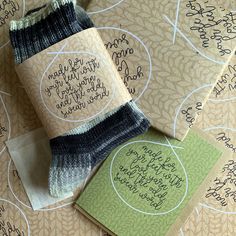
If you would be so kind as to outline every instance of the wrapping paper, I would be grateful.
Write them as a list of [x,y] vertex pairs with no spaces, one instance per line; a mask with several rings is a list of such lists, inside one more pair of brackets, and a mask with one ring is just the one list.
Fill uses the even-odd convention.
[[[45,0],[38,2],[30,0],[26,1],[20,0],[11,1],[19,4],[19,10],[14,13],[4,24],[0,26],[0,117],[0,217],[0,221],[4,220],[5,225],[9,222],[8,226],[4,226],[7,230],[13,230],[13,225],[15,225],[15,231],[20,231],[21,235],[25,235],[29,232],[33,235],[76,235],[91,236],[104,234],[99,228],[82,215],[73,209],[71,202],[75,199],[70,199],[40,211],[33,211],[31,207],[23,187],[18,173],[6,149],[5,141],[27,133],[42,126],[25,91],[14,70],[14,62],[8,36],[8,24],[10,19],[16,19],[20,17],[28,10],[46,3]],[[235,235],[236,221],[235,211],[233,203],[223,207],[216,202],[214,206],[216,208],[218,204],[218,211],[209,209],[199,204],[187,222],[180,230],[179,235]],[[197,124],[202,130],[215,126],[231,128],[227,129],[211,130],[206,130],[206,132],[216,138],[220,132],[225,132],[231,139],[233,144],[236,139],[234,133],[235,121],[235,104],[234,99],[221,101],[220,97],[217,98],[218,102],[213,102],[216,98],[214,93],[211,94],[211,100],[205,107],[206,112],[202,114]],[[104,25],[112,20],[116,19],[115,12],[109,19],[104,11]],[[143,31],[143,22],[135,21],[138,33]],[[157,32],[157,37],[153,38],[151,34],[147,40],[152,39],[153,44],[163,35]],[[185,41],[180,41],[179,47],[187,50],[189,46]],[[118,0],[106,1],[106,7],[109,7],[119,2]],[[224,1],[224,7],[232,7],[235,3],[234,1]],[[204,75],[210,75],[218,65],[214,65],[211,69],[205,66],[208,69]],[[200,58],[193,53],[189,53],[185,59],[185,63],[192,57]],[[231,94],[222,94],[224,98],[233,98],[236,94],[231,91]],[[192,95],[185,100],[193,109]],[[175,6],[171,12],[172,20],[175,20],[176,1]],[[208,200],[204,198],[200,201],[203,204],[209,204]],[[195,81],[195,89],[201,86],[200,82]],[[172,33],[168,33],[170,42],[173,38],[173,28]],[[123,21],[115,27],[124,28]],[[162,55],[171,53],[163,49]],[[116,11],[123,13],[117,4]],[[98,17],[100,13],[93,14],[92,18]],[[143,54],[141,54],[136,61],[141,61]],[[104,10],[104,7],[100,7],[94,10]],[[154,114],[155,109],[150,112],[150,116]],[[159,67],[154,65],[154,70],[158,70]],[[193,97],[202,97],[196,93]],[[130,14],[128,8],[125,16]],[[148,60],[144,66],[149,67]],[[219,0],[214,3],[223,3]],[[162,106],[171,106],[167,103]],[[143,47],[139,46],[142,53]],[[152,51],[151,55],[158,52]],[[180,60],[184,60],[185,56],[184,55]],[[199,109],[202,104],[197,104]],[[181,110],[186,110],[187,105]],[[209,198],[214,204],[214,199]],[[99,1],[99,4],[103,4],[103,1]],[[141,4],[136,4],[137,8]],[[169,74],[162,72],[166,76]],[[198,102],[198,98],[193,100]],[[171,65],[175,66],[174,61]],[[199,68],[198,73],[202,72]],[[221,176],[220,172],[216,175]],[[92,16],[92,7],[90,10]],[[163,5],[161,10],[164,11]],[[181,35],[177,34],[180,39]],[[165,122],[160,119],[161,123]],[[154,22],[151,26],[158,22]],[[184,75],[188,74],[188,70]],[[142,27],[139,27],[140,22]],[[139,12],[137,9],[137,16]],[[151,89],[154,91],[155,87]]]
[[[64,201],[41,210],[33,211],[29,202],[18,173],[14,165],[6,148],[5,141],[28,133],[42,126],[26,93],[14,69],[13,53],[9,44],[8,29],[9,20],[19,18],[26,12],[31,9],[45,4],[46,0],[38,1],[13,0],[9,2],[19,5],[19,9],[14,15],[9,17],[4,25],[0,24],[0,115],[0,191],[0,218],[1,226],[0,235],[11,232],[11,235],[19,235],[24,236],[33,235],[44,236],[48,235],[57,236],[74,236],[81,235],[86,236],[103,235],[102,231],[83,216],[76,211],[72,206],[74,198],[70,198]],[[2,0],[0,2],[0,6],[7,1]],[[2,17],[4,11],[0,10],[0,16]]]
[[193,0],[189,1],[185,0],[170,1],[156,0],[111,0],[107,1],[91,0],[87,9],[99,30],[103,40],[132,96],[151,121],[154,127],[171,136],[182,140],[195,122],[213,87],[235,47],[235,13],[231,13],[229,6],[234,2],[230,0],[215,1]]
[[235,147],[236,143],[236,109],[235,111],[236,103],[235,97],[236,95],[235,87],[236,71],[236,56],[234,56],[232,60],[228,65],[214,89],[207,104],[205,109],[200,116],[197,125],[199,127],[214,138],[220,143],[224,145],[225,149],[229,150],[233,153],[233,157],[229,162],[222,166],[221,171],[215,174],[215,179],[208,187],[206,191],[196,208],[182,228],[183,235],[225,235],[232,236],[236,234],[236,207],[235,203],[236,199],[235,194],[236,184],[235,180],[236,176],[236,166],[235,155],[236,151]]

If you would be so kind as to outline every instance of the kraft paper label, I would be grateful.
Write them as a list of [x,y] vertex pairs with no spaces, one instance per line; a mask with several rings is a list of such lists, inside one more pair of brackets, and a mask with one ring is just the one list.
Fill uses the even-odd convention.
[[99,115],[112,110],[122,105],[131,100],[131,98],[116,69],[96,29],[92,28],[76,34],[60,42],[32,57],[16,67],[17,72],[50,138],[56,137],[94,118]]

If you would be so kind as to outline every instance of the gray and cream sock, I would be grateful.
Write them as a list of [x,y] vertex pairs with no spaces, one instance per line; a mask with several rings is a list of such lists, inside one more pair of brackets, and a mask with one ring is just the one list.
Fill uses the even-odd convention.
[[[115,148],[122,143],[133,137],[143,133],[149,128],[150,124],[142,112],[132,100],[123,106],[111,112],[101,115],[79,127],[70,131],[63,135],[50,140],[50,144],[52,152],[52,159],[49,176],[49,189],[51,196],[60,197],[71,191],[74,191],[91,172],[92,169],[99,163]],[[10,33],[10,37],[15,56],[15,62],[18,64],[56,43],[74,34],[94,26],[84,10],[77,6],[77,12],[76,14],[73,1],[67,0],[53,0],[46,6],[32,11],[24,18],[18,21],[11,22]]]

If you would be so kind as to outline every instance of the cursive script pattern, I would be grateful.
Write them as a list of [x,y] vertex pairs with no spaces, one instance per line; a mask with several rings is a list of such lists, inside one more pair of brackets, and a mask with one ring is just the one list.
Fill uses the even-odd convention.
[[114,62],[120,74],[122,79],[128,90],[131,95],[137,95],[138,91],[137,91],[135,86],[131,82],[136,81],[143,79],[144,77],[143,69],[141,65],[136,65],[134,71],[136,72],[132,73],[131,67],[133,67],[132,63],[129,60],[129,56],[130,56],[134,55],[135,51],[135,49],[131,46],[126,34],[122,34],[119,38],[116,38],[111,42],[106,43],[105,46],[110,51],[112,51],[111,55]]
[[110,91],[106,87],[99,74],[100,64],[96,57],[88,59],[80,58],[76,57],[75,59],[70,58],[63,64],[56,65],[56,70],[50,70],[50,73],[47,73],[46,82],[44,79],[44,94],[47,98],[46,101],[50,103],[50,107],[64,118],[73,118],[77,114],[79,114],[75,112],[86,110],[88,106],[94,105],[98,105],[100,101],[104,99],[110,95]]
[[115,184],[117,184],[123,187],[139,202],[141,202],[142,207],[146,205],[150,209],[153,211],[162,211],[167,208],[166,204],[176,204],[170,197],[171,193],[175,192],[176,196],[174,201],[178,201],[178,194],[183,194],[183,186],[185,185],[185,181],[183,175],[178,171],[178,167],[176,163],[172,158],[170,153],[167,155],[160,150],[158,151],[147,145],[143,145],[140,151],[137,151],[137,148],[132,147],[128,149],[125,153],[125,157],[128,162],[124,164],[120,163],[119,167],[114,174],[113,180]]
[[4,205],[0,205],[0,232],[2,236],[25,236],[25,235],[24,231],[21,231],[17,226],[13,224],[9,221],[4,219],[4,216],[6,212],[5,206]]
[[16,2],[12,0],[2,0],[4,1],[0,1],[0,27],[4,26],[10,19],[10,18],[14,17],[16,13],[20,10],[19,4]]
[[214,95],[217,99],[220,95],[222,95],[224,91],[230,91],[231,93],[235,91],[236,89],[236,65],[228,65],[228,67],[226,71],[221,77],[218,81],[216,85],[213,90]]
[[197,102],[195,106],[190,106],[186,109],[181,110],[181,114],[185,116],[185,119],[190,129],[192,127],[196,119],[195,114],[199,115],[202,110],[202,104],[201,102]]
[[0,123],[0,138],[5,136],[6,135],[8,131],[6,127]]
[[225,174],[221,177],[223,178],[216,177],[214,181],[214,186],[209,187],[205,196],[207,198],[212,198],[216,200],[220,206],[224,207],[228,206],[229,202],[232,202],[234,205],[236,202],[236,163],[234,160],[230,160],[223,168],[222,173]]
[[[217,48],[220,56],[223,56],[231,54],[232,50],[226,46],[225,47],[225,42],[232,40],[236,38],[236,13],[228,11],[215,4],[211,4],[208,0],[203,2],[198,0],[188,0],[186,6],[187,11],[186,14],[187,17],[192,19],[194,23],[190,26],[190,30],[196,32],[201,40],[201,44],[203,48],[210,48],[212,47]],[[220,15],[219,12],[224,13]]]
[[236,153],[236,146],[233,145],[231,139],[232,138],[227,137],[227,136],[225,132],[220,132],[222,133],[218,133],[217,136],[216,140],[224,143],[225,146],[235,153]]

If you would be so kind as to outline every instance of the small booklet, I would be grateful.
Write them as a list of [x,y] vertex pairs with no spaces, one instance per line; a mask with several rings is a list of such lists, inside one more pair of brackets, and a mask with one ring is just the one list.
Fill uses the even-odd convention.
[[214,174],[220,167],[231,155],[224,152],[222,148],[207,136],[196,129],[191,130],[183,142],[168,137],[151,128],[147,133],[136,138],[130,140],[113,151],[103,164],[79,198],[76,203],[76,208],[112,235],[127,236],[135,236],[139,235],[152,236],[173,235],[178,234],[181,224],[183,224],[203,193],[209,183],[213,178]]

